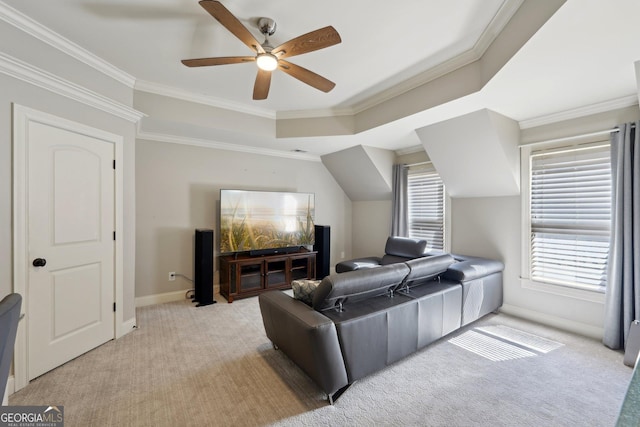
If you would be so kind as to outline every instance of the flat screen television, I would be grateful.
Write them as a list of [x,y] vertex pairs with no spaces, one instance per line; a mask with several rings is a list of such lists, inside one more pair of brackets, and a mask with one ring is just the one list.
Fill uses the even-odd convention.
[[259,191],[244,190],[222,189],[220,193],[220,253],[244,252],[259,253],[277,252],[286,248],[290,249],[314,244],[314,229],[315,197],[314,193]]

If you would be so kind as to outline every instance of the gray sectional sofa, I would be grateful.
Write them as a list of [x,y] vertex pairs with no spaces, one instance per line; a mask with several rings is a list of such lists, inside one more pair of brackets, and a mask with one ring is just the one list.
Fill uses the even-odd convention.
[[499,308],[502,304],[502,262],[487,259],[447,254],[428,254],[420,241],[402,240],[392,237],[388,241],[385,256],[350,261],[338,266],[342,272],[325,277],[314,292],[311,306],[280,291],[265,292],[259,296],[260,309],[267,337],[308,375],[327,394],[330,404],[353,382],[379,370],[421,349],[448,334]]

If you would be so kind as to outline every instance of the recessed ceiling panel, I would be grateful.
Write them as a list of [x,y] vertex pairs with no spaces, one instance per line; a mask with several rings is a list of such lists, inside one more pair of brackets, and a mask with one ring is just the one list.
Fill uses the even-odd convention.
[[[292,61],[321,75],[336,83],[336,88],[327,95],[281,73],[275,71],[268,99],[260,102],[261,106],[276,111],[327,109],[367,97],[472,49],[504,4],[514,0],[458,0],[454,7],[450,2],[433,0],[415,0],[392,3],[379,1],[357,0],[346,2],[331,0],[320,2],[238,0],[221,2],[262,42],[262,37],[257,27],[258,17],[269,17],[277,21],[277,31],[270,39],[275,46],[305,33],[330,25],[336,28],[342,39],[341,44],[315,52],[295,57]],[[226,30],[194,0],[119,1],[61,0],[50,2],[7,0],[6,3],[140,80],[157,83],[234,102],[253,104],[252,93],[256,72],[256,63],[238,64],[190,69],[180,63],[181,59],[204,57],[251,55],[251,50]]]

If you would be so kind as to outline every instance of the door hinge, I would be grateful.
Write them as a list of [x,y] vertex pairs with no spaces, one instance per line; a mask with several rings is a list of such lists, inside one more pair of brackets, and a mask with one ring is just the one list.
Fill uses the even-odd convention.
[[116,233],[117,232],[113,231],[113,239],[115,242],[116,238]]
[[116,167],[116,160],[113,160],[113,168],[115,171]]
[[114,301],[113,306],[113,312],[116,312],[116,304]]

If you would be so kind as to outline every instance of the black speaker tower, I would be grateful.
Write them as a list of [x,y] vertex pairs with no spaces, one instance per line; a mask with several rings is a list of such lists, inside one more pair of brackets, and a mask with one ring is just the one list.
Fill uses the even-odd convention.
[[322,279],[330,274],[329,270],[330,262],[330,226],[319,225],[315,225],[315,242],[312,249],[317,252],[316,257],[316,279]]
[[213,240],[214,234],[213,230],[207,229],[195,229],[195,236],[194,271],[194,301],[198,303],[196,306],[204,306],[216,303],[213,297]]

